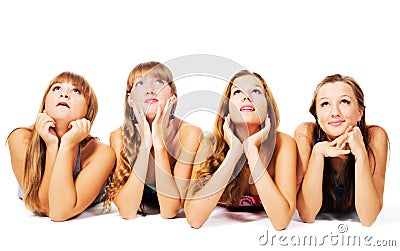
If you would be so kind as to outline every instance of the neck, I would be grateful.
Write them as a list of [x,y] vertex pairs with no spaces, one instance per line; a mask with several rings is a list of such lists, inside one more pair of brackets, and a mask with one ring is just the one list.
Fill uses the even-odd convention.
[[242,142],[250,136],[256,133],[260,130],[260,126],[258,125],[240,124],[236,124],[235,131],[237,136],[241,142]]
[[68,132],[70,128],[69,127],[69,122],[61,121],[57,121],[56,124],[55,128],[56,136],[57,134],[58,138],[60,138],[67,132]]

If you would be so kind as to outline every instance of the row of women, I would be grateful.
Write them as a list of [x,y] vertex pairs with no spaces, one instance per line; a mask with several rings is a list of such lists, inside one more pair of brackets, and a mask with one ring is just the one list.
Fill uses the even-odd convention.
[[243,211],[264,210],[276,231],[287,228],[296,210],[303,222],[314,222],[319,215],[327,212],[356,216],[362,225],[369,226],[373,224],[382,208],[389,143],[388,135],[381,126],[366,124],[363,92],[358,83],[351,77],[338,74],[327,76],[316,87],[309,111],[315,117],[315,122],[303,122],[296,128],[293,137],[277,130],[280,122],[278,108],[269,87],[259,74],[245,70],[238,71],[228,82],[222,97],[212,133],[206,134],[198,127],[173,115],[177,102],[177,92],[170,69],[164,64],[157,62],[146,62],[138,65],[130,72],[127,82],[125,100],[125,120],[119,128],[111,132],[109,145],[89,134],[98,109],[96,96],[92,88],[82,76],[69,72],[64,72],[52,79],[45,92],[35,123],[29,126],[16,128],[7,136],[12,167],[19,186],[19,197],[30,211],[38,215],[47,216],[54,221],[64,221],[76,216],[101,201],[106,212],[115,204],[121,217],[125,219],[133,219],[138,215],[156,211],[163,218],[174,218],[182,209],[190,226],[194,228],[201,228],[216,206],[224,206],[226,210]]

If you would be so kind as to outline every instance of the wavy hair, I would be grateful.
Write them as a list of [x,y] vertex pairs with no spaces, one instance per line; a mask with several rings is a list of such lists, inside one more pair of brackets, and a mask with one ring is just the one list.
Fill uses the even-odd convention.
[[[26,155],[23,181],[22,188],[24,195],[24,202],[27,208],[36,214],[42,215],[42,210],[39,204],[39,190],[45,169],[46,157],[46,145],[35,128],[36,122],[31,130],[31,128],[24,128],[31,131],[31,136],[29,139]],[[80,90],[86,100],[88,108],[85,116],[92,124],[97,114],[98,106],[97,97],[85,78],[77,74],[70,72],[62,72],[50,81],[50,82],[44,93],[42,101],[40,105],[39,112],[40,113],[44,112],[45,108],[45,102],[47,95],[54,83],[70,83]],[[83,146],[93,137],[90,135],[79,144]]]
[[[109,184],[106,189],[107,198],[105,201],[105,209],[110,210],[111,206],[111,202],[115,199],[121,189],[129,178],[133,170],[133,166],[137,158],[137,155],[141,142],[140,134],[134,124],[134,115],[132,107],[128,103],[128,98],[136,79],[148,74],[155,75],[167,82],[171,89],[171,93],[177,95],[177,92],[172,73],[165,65],[155,61],[150,61],[148,62],[141,63],[134,67],[128,76],[126,88],[124,108],[124,122],[121,128],[121,138],[122,146],[119,153],[120,157],[116,164],[116,166]],[[144,216],[144,208],[141,203],[141,212]]]
[[[267,109],[268,116],[271,120],[271,132],[268,137],[267,142],[275,141],[275,130],[279,125],[280,120],[278,108],[272,93],[264,79],[259,74],[245,70],[239,70],[229,81],[223,93],[223,97],[219,106],[218,115],[215,120],[213,130],[213,136],[214,150],[210,157],[200,164],[200,168],[197,174],[197,180],[193,187],[194,193],[201,189],[221,165],[225,158],[229,149],[228,145],[224,139],[223,127],[224,119],[229,114],[229,99],[231,95],[231,89],[236,79],[243,76],[250,75],[255,76],[262,84],[266,92],[266,96],[268,108]],[[219,204],[222,205],[228,205],[232,203],[237,203],[245,193],[246,183],[249,177],[247,173],[243,171],[242,167],[245,163],[245,157],[243,154],[235,167],[235,171],[230,182],[226,187],[220,199]],[[238,174],[236,170],[240,170]]]

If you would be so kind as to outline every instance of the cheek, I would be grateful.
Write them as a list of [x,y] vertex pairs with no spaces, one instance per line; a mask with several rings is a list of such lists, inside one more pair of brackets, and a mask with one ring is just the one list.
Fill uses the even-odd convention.
[[78,103],[78,107],[80,107],[80,114],[82,117],[86,116],[86,115],[88,111],[88,105],[85,99],[81,100],[78,100],[80,101],[76,103]]
[[239,108],[234,99],[231,99],[229,103],[229,108],[228,113],[229,113],[231,118],[234,123],[242,119],[240,118],[242,117],[240,113]]
[[50,104],[54,103],[54,97],[52,95],[48,94],[45,99],[44,108],[46,110],[50,110],[52,107],[52,105]]
[[255,99],[253,102],[256,108],[256,110],[260,119],[260,121],[265,121],[268,115],[268,106],[266,101],[264,100],[266,99],[258,99],[260,100]]
[[316,114],[318,121],[325,121],[327,116],[329,116],[329,115],[326,110],[322,109],[317,109],[316,112]]

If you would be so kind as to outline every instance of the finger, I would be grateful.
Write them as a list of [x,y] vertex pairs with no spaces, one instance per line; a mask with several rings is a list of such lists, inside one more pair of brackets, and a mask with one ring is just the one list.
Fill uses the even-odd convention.
[[345,139],[346,141],[347,136],[347,132],[346,134],[343,134],[335,139],[328,144],[332,147],[343,145],[342,144],[342,143]]
[[351,125],[345,130],[345,133],[347,133],[353,130],[354,127]]
[[162,113],[161,102],[160,102],[157,108],[156,115],[154,120],[153,123],[158,123]]
[[84,127],[86,132],[89,132],[91,128],[91,123],[88,119],[84,118],[82,119],[83,125]]

